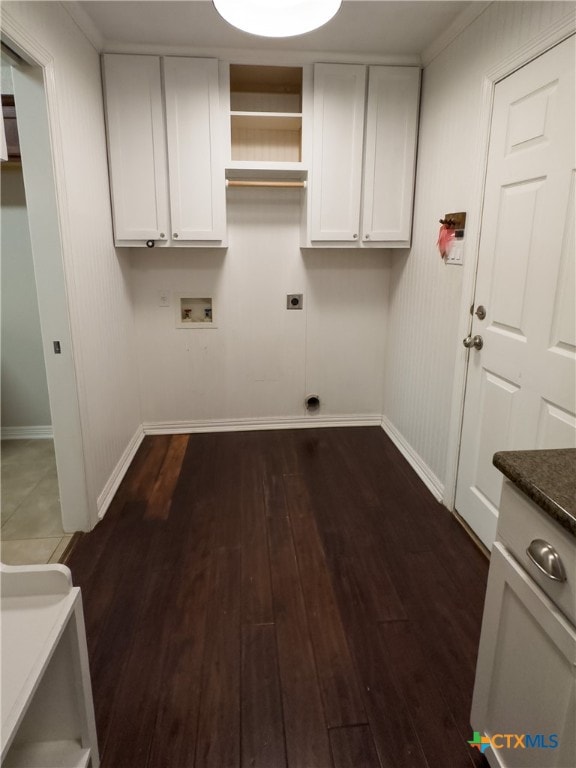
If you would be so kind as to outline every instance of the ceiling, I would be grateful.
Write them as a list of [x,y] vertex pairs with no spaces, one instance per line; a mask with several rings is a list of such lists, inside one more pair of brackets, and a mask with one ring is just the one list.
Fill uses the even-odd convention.
[[116,50],[123,45],[127,47],[144,46],[211,49],[307,51],[349,54],[357,53],[393,56],[420,56],[473,3],[455,0],[421,1],[403,0],[392,2],[381,0],[345,0],[338,14],[323,28],[298,37],[283,39],[272,39],[256,37],[232,28],[221,18],[209,0],[89,0],[70,4],[83,15],[87,14],[91,26],[95,27],[105,50]]

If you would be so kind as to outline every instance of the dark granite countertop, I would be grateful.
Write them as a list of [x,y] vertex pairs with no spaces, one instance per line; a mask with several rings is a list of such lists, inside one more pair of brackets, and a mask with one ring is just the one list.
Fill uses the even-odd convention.
[[493,464],[548,515],[554,519],[576,538],[576,449],[551,449],[547,450],[505,451],[494,454]]

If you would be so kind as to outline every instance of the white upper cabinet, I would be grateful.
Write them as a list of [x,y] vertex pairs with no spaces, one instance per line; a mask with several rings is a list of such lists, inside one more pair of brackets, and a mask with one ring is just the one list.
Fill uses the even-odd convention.
[[368,92],[364,168],[362,219],[362,234],[364,241],[393,243],[400,247],[410,245],[416,151],[420,73],[418,68],[379,66],[369,68],[369,87]]
[[307,224],[303,246],[316,247],[409,247],[410,241],[417,133],[420,74],[417,68],[407,67],[317,64],[314,73],[313,167],[307,210]]
[[106,55],[103,63],[106,94],[109,164],[115,237],[117,244],[126,241],[142,244],[146,241],[166,239],[169,226],[164,118],[162,100],[160,61],[158,57],[139,55]]
[[218,63],[215,59],[165,58],[164,64],[166,116],[172,238],[180,240],[223,240],[225,231],[225,197],[224,176],[220,142],[215,138],[220,135],[219,123],[220,117],[219,98]]
[[111,187],[116,245],[122,246],[143,246],[152,241],[156,245],[184,246],[223,245],[225,236],[225,190],[221,140],[218,71],[218,60],[189,58],[110,54],[104,56],[104,67]]
[[314,113],[312,185],[310,235],[311,240],[330,241],[352,241],[357,239],[359,234],[359,213],[361,196],[362,154],[364,123],[366,66],[359,65],[317,64],[314,73]]

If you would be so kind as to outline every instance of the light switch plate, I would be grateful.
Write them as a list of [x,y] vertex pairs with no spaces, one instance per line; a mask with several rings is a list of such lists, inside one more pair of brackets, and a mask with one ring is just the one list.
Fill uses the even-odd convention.
[[164,307],[170,307],[170,295],[169,291],[165,290],[158,290],[158,300],[159,306]]
[[452,243],[448,256],[446,260],[446,264],[453,265],[463,265],[464,239],[455,239]]

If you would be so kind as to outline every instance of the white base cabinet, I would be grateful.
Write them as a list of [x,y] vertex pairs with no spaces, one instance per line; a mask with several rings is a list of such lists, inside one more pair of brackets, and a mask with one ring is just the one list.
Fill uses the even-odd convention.
[[214,59],[108,54],[103,57],[110,180],[116,246],[225,246],[226,229],[224,172],[220,118],[218,61]]
[[70,572],[65,566],[2,566],[1,646],[2,666],[1,729],[1,768],[99,768],[99,759],[80,590],[72,586]]
[[372,66],[341,64],[317,64],[314,69],[314,92],[312,168],[304,228],[303,247],[353,247],[405,248],[410,246],[416,154],[420,77],[419,69],[412,67]]
[[[474,731],[490,738],[492,743],[484,753],[493,768],[573,768],[576,764],[576,631],[569,615],[574,607],[566,603],[566,612],[557,605],[555,597],[571,594],[576,576],[576,541],[547,518],[526,498],[506,481],[499,522],[499,538],[492,551],[470,722]],[[531,562],[524,561],[526,545],[535,537],[549,541],[562,556],[568,579],[562,583],[548,579],[550,589],[535,580],[536,574],[546,579]],[[517,516],[519,502],[524,504],[522,519]],[[518,525],[510,527],[508,512]],[[522,540],[521,549],[514,546]],[[501,519],[505,525],[500,532]]]

